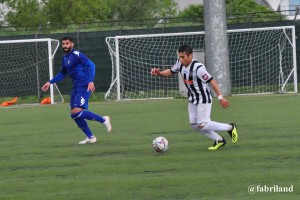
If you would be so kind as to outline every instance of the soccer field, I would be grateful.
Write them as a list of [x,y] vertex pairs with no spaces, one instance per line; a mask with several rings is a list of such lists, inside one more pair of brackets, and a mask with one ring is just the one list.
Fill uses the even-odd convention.
[[[65,104],[46,106],[0,108],[1,125],[0,144],[0,200],[79,200],[83,199],[104,200],[147,200],[166,199],[170,200],[179,199],[256,199],[299,199],[300,191],[299,171],[300,157],[299,143],[300,135],[299,107],[300,95],[272,95],[268,96],[237,96],[228,98],[233,105],[225,111],[215,99],[212,114],[212,120],[225,123],[236,122],[238,129],[239,141],[233,145],[227,133],[220,133],[227,141],[227,145],[216,151],[208,151],[207,148],[214,142],[189,127],[187,111],[187,100],[164,100],[91,103],[90,110],[102,115],[110,115],[113,128],[112,134],[107,134],[105,128],[96,122],[88,122],[91,129],[98,139],[97,143],[89,145],[78,145],[78,141],[85,138],[84,134],[78,129],[69,115],[69,105]],[[169,150],[164,153],[156,153],[151,146],[152,140],[158,136],[165,136],[169,141]],[[292,189],[292,192],[279,192],[283,188]],[[257,189],[256,193],[250,194]]]

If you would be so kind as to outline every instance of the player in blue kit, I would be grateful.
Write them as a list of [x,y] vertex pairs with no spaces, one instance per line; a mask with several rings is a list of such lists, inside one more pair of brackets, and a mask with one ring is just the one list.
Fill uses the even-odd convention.
[[64,37],[61,41],[62,48],[65,53],[62,60],[62,68],[60,72],[52,79],[45,83],[41,90],[45,92],[48,90],[51,84],[58,82],[64,79],[67,74],[71,77],[73,84],[70,101],[71,112],[71,116],[80,129],[86,134],[87,138],[79,142],[79,144],[87,144],[96,142],[96,137],[92,133],[85,119],[90,120],[97,121],[105,125],[108,133],[111,133],[112,128],[109,116],[101,116],[89,111],[88,108],[88,101],[91,93],[95,91],[94,81],[95,71],[95,64],[82,53],[74,49],[74,43],[71,37]]

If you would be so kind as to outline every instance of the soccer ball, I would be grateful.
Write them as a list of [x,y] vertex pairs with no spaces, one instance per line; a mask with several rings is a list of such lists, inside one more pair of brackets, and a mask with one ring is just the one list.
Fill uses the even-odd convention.
[[152,144],[155,151],[159,153],[165,152],[168,148],[168,140],[164,137],[158,137],[154,139]]

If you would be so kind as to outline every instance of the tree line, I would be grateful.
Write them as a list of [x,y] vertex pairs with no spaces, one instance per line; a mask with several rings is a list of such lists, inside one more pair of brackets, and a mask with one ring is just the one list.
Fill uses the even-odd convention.
[[[22,26],[32,26],[41,25],[62,24],[85,23],[93,23],[97,22],[118,20],[127,21],[160,18],[166,18],[183,17],[187,18],[192,17],[203,18],[204,10],[202,5],[192,5],[182,11],[179,11],[177,3],[175,0],[1,0],[0,3],[1,8],[0,13],[2,17],[0,24],[2,26],[11,26],[15,27]],[[271,11],[268,7],[257,4],[255,0],[226,0],[226,9],[227,15],[251,13],[256,13],[256,20],[261,21],[265,21],[266,15],[270,15]],[[281,15],[272,12],[272,15],[276,16]]]

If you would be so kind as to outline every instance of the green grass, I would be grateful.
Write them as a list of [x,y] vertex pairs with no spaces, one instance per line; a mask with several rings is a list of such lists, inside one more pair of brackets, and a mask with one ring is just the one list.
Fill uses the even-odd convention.
[[[98,139],[98,143],[91,145],[78,145],[77,142],[83,139],[83,135],[69,116],[69,104],[52,105],[29,107],[12,107],[0,109],[0,200],[62,200],[67,199],[74,200],[89,199],[120,200],[191,199],[298,199],[300,193],[299,170],[300,163],[299,152],[300,127],[299,118],[300,108],[299,103],[300,95],[272,95],[270,96],[238,96],[229,98],[233,106],[224,111],[215,100],[212,115],[213,120],[226,123],[233,122],[237,124],[239,132],[239,140],[236,145],[232,144],[227,133],[219,133],[227,139],[227,145],[218,151],[211,152],[206,149],[214,142],[189,128],[187,109],[187,100],[180,99],[172,100],[139,101],[90,103],[90,110],[103,115],[110,115],[112,120],[113,133],[109,135],[102,126],[95,122],[89,122],[90,127]],[[293,186],[293,193],[264,193],[248,194],[249,185],[286,186]],[[170,146],[167,152],[159,154],[152,149],[151,142],[156,136],[164,136],[169,140]]]

